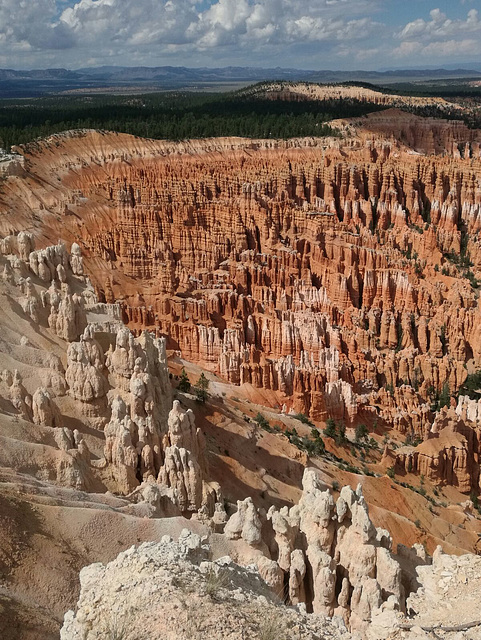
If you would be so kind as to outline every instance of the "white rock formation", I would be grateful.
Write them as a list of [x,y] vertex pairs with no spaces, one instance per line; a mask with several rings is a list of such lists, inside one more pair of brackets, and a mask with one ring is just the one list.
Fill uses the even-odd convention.
[[106,405],[106,396],[108,389],[108,382],[104,374],[104,356],[101,346],[94,338],[90,329],[86,328],[79,342],[73,342],[69,345],[67,353],[67,368],[65,377],[71,396],[82,403],[83,412],[87,415],[96,416],[105,411]]
[[[336,504],[329,490],[324,490],[316,471],[308,468],[304,472],[302,496],[298,504],[290,509],[284,508],[279,511],[272,507],[267,514],[267,522],[263,523],[251,498],[238,502],[237,511],[228,521],[224,533],[229,540],[246,542],[258,554],[264,555],[267,559],[255,559],[260,572],[271,585],[288,584],[286,599],[293,604],[304,603],[316,613],[342,618],[352,631],[364,634],[371,620],[388,601],[392,610],[404,611],[405,599],[401,567],[391,553],[391,539],[387,532],[376,529],[370,519],[360,486],[355,493],[350,487],[343,487]],[[271,525],[275,545],[270,556],[265,543],[269,538],[266,525]],[[254,555],[240,550],[250,562]],[[282,581],[279,572],[283,574]]]
[[[66,612],[60,640],[104,640],[119,636],[126,640],[159,640],[180,640],[208,638],[212,640],[225,640],[288,638],[347,640],[352,636],[332,625],[330,621],[284,607],[256,572],[239,567],[226,557],[214,562],[207,561],[209,549],[199,536],[185,530],[181,533],[178,544],[166,536],[161,543],[144,543],[140,547],[127,549],[106,566],[99,563],[83,568],[80,574],[80,595],[76,611]],[[266,574],[272,569],[268,560],[264,565]]]
[[33,395],[32,402],[33,422],[38,425],[61,428],[61,418],[59,410],[53,401],[47,389],[43,388],[39,388]]

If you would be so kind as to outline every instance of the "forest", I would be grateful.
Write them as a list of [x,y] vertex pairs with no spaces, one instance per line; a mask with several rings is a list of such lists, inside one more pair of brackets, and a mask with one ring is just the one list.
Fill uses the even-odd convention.
[[329,121],[337,118],[358,117],[381,108],[377,105],[351,100],[336,100],[301,102],[297,103],[244,97],[235,93],[212,93],[175,92],[128,96],[102,95],[97,96],[75,95],[0,101],[0,139],[4,148],[9,149],[13,145],[25,144],[39,138],[67,130],[90,128],[128,133],[136,136],[158,139],[178,140],[222,136],[233,136],[282,139],[307,136],[340,136],[339,132],[328,125]]

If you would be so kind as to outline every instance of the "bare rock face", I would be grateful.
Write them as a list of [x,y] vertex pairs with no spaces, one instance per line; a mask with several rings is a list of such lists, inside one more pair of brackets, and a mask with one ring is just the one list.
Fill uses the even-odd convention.
[[[229,520],[223,534],[232,541],[242,541],[256,551],[254,555],[243,549],[238,553],[250,561],[254,559],[263,578],[273,587],[288,584],[287,601],[293,604],[302,603],[315,613],[331,616],[336,615],[354,632],[364,635],[371,621],[389,601],[389,610],[401,612],[405,610],[405,582],[401,566],[391,551],[391,539],[388,532],[376,529],[370,519],[361,486],[355,492],[349,487],[343,487],[336,503],[329,490],[324,488],[315,470],[306,468],[303,480],[303,493],[298,505],[290,509],[284,508],[279,511],[272,506],[264,522],[250,499],[238,502],[237,511]],[[276,540],[268,552],[266,542],[271,539]]]
[[71,247],[70,258],[70,267],[74,275],[79,276],[83,276],[84,272],[82,252],[80,247],[77,243],[73,243]]
[[105,437],[105,444],[104,453],[105,459],[108,464],[113,466],[116,472],[116,483],[120,493],[129,493],[138,483],[137,475],[138,459],[138,454],[136,449],[132,442],[135,433],[133,424],[126,406],[121,397],[115,397],[111,404],[111,419],[104,429]]
[[94,338],[92,332],[87,326],[79,342],[72,342],[69,346],[67,354],[68,363],[65,376],[70,395],[80,402],[84,413],[93,417],[101,416],[105,412],[108,387],[108,381],[104,374],[105,361],[103,351],[99,343]]
[[60,428],[61,426],[61,417],[58,409],[51,397],[47,389],[40,388],[33,394],[32,401],[33,422],[38,425]]
[[48,322],[51,329],[60,337],[70,342],[78,340],[80,336],[86,328],[87,322],[82,298],[76,294],[71,295],[67,287],[62,290],[57,297],[51,296],[51,308]]
[[181,406],[179,401],[175,400],[168,419],[168,433],[165,438],[164,463],[159,472],[158,479],[159,484],[168,488],[172,489],[175,503],[182,512],[201,512],[209,517],[213,517],[216,506],[220,506],[221,498],[219,487],[207,485],[208,473],[204,437],[200,429],[196,428],[194,415],[191,410],[185,411]]
[[107,365],[112,374],[115,375],[116,386],[125,390],[129,390],[130,379],[134,371],[135,362],[139,354],[138,348],[133,335],[127,327],[119,330],[116,337],[116,342],[114,351],[109,355]]
[[201,507],[203,495],[202,476],[198,462],[191,452],[185,449],[174,446],[172,447],[167,447],[164,452],[164,463],[159,473],[158,480],[160,484],[172,489],[175,503],[182,512],[187,512],[198,511]]
[[[142,482],[152,478],[156,479],[164,462],[164,441],[168,429],[167,416],[172,404],[171,389],[168,376],[165,340],[157,339],[145,334],[136,339],[128,329],[123,328],[116,333],[115,348],[108,352],[105,364],[109,372],[111,384],[119,395],[112,397],[111,404],[112,419],[106,429],[107,441],[105,452],[106,461],[117,480],[122,493],[129,493]],[[119,453],[114,455],[114,450]]]
[[30,278],[27,278],[23,284],[24,296],[21,301],[21,305],[23,310],[30,318],[34,323],[39,324],[39,310],[40,304],[34,288],[32,285]]
[[155,479],[163,489],[168,490],[174,504],[181,513],[195,513],[200,517],[211,517],[217,512],[217,526],[221,526],[224,520],[220,506],[221,497],[219,488],[207,484],[208,469],[205,453],[205,442],[203,434],[195,425],[194,415],[191,410],[185,411],[176,399],[173,404],[167,366],[166,344],[164,339],[156,339],[144,332],[138,339],[126,328],[118,330],[115,340],[115,347],[108,352],[105,364],[110,374],[110,381],[119,395],[111,398],[111,420],[105,429],[106,441],[104,454],[107,467],[119,491],[126,494],[132,492],[140,484]]
[[12,255],[18,255],[19,259],[25,262],[29,260],[29,253],[33,250],[35,242],[34,237],[30,232],[22,231],[16,235],[8,235],[0,240],[0,253],[5,256]]
[[65,396],[67,389],[65,378],[65,370],[59,357],[54,354],[50,354],[48,361],[48,370],[45,374],[43,382],[48,391],[57,396]]
[[[288,572],[291,566],[292,558],[294,552],[297,533],[299,525],[299,520],[295,515],[292,519],[289,513],[289,509],[285,507],[278,511],[275,507],[271,507],[267,515],[268,520],[271,520],[273,529],[275,534],[275,539],[278,549],[278,557],[277,561],[280,567],[284,572]],[[302,574],[302,562],[300,562],[298,572]],[[292,587],[295,589],[298,587]]]
[[[465,361],[481,367],[480,308],[473,282],[452,256],[469,256],[473,277],[481,278],[481,252],[477,234],[481,226],[480,199],[480,135],[455,122],[427,121],[396,110],[388,110],[359,121],[337,123],[347,134],[343,140],[296,140],[285,142],[226,140],[171,144],[87,132],[81,143],[72,137],[58,138],[56,150],[48,149],[48,170],[42,163],[42,147],[27,156],[32,175],[51,186],[43,194],[53,207],[43,218],[42,237],[58,238],[58,214],[72,201],[83,226],[79,239],[76,216],[64,216],[65,236],[76,241],[69,259],[63,247],[34,250],[29,240],[21,239],[21,255],[30,250],[32,268],[46,282],[88,272],[102,302],[122,300],[124,320],[135,330],[146,328],[168,337],[168,346],[235,384],[249,384],[267,391],[273,401],[317,420],[342,419],[348,424],[372,421],[426,439],[432,420],[432,389],[439,393],[446,383],[452,392],[466,380]],[[2,206],[18,211],[19,227],[35,228],[23,194],[33,187],[21,178],[5,187]],[[66,338],[77,340],[84,327],[81,323],[74,331],[75,302],[73,296],[53,305],[51,324]],[[116,375],[129,381],[136,361],[129,345],[119,342],[115,359]],[[64,168],[67,161],[76,169],[54,188],[47,178],[57,165]],[[2,241],[2,252],[19,256],[18,236],[8,236]],[[17,277],[22,266],[12,262],[5,278]],[[119,146],[130,149],[129,162],[120,162]],[[90,200],[96,201],[103,215],[90,216]],[[309,99],[298,86],[289,97]],[[403,100],[375,93],[380,101]]]
[[[275,632],[281,638],[293,633],[309,640],[325,636],[335,640],[349,640],[350,635],[338,629],[328,620],[310,616],[279,604],[279,600],[255,571],[243,569],[226,557],[214,562],[208,562],[209,547],[200,537],[185,530],[176,544],[167,536],[159,543],[145,543],[139,547],[128,549],[107,565],[96,564],[83,568],[80,575],[81,590],[77,610],[66,613],[60,636],[61,640],[94,639],[100,640],[121,632],[125,640],[133,640],[138,637],[138,628],[142,628],[143,637],[147,640],[164,637],[174,640],[183,640],[202,636],[218,640],[228,637],[234,640],[250,637],[271,638]],[[186,588],[189,588],[189,607],[178,607]],[[128,617],[133,601],[138,610],[134,618]],[[271,564],[267,559],[263,566],[267,575],[271,570]]]
[[22,383],[22,378],[18,370],[14,370],[13,377],[10,372],[4,372],[4,378],[9,386],[10,386],[9,397],[14,407],[24,419],[29,420],[32,418],[32,399],[25,388]]
[[261,533],[262,525],[256,509],[251,498],[247,498],[243,501],[238,501],[237,506],[237,511],[228,521],[224,530],[226,537],[233,540],[240,539],[244,540],[247,544],[258,548],[262,543],[262,537]]
[[481,452],[479,435],[481,423],[478,417],[478,403],[461,397],[456,408],[444,409],[437,414],[425,441],[415,448],[405,448],[395,454],[395,467],[398,472],[403,473],[407,472],[422,475],[437,486],[448,485],[457,487],[461,492],[469,494],[479,489],[479,456]]

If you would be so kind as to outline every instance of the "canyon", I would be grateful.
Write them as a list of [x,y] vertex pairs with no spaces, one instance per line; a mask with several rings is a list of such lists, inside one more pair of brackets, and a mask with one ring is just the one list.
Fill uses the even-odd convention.
[[87,131],[34,144],[25,150],[26,177],[7,181],[1,193],[0,230],[5,234],[30,229],[40,246],[56,240],[61,225],[63,240],[80,244],[89,276],[100,301],[122,304],[122,318],[134,332],[146,328],[167,337],[167,347],[235,385],[249,385],[266,391],[271,403],[321,422],[331,417],[351,425],[363,423],[425,440],[434,421],[433,398],[447,385],[452,394],[480,367],[479,300],[481,204],[479,132],[457,122],[423,119],[395,110],[387,110],[356,121],[335,123],[345,135],[341,140],[252,141],[227,139],[171,144]]
[[[410,598],[424,598],[417,577],[446,570],[439,544],[450,554],[476,553],[481,524],[478,513],[481,401],[461,389],[481,367],[481,134],[461,123],[422,118],[393,108],[356,119],[335,121],[340,138],[275,140],[216,139],[169,143],[89,130],[59,134],[15,150],[23,160],[0,184],[1,350],[0,407],[2,530],[0,605],[12,637],[21,628],[25,639],[56,636],[68,608],[62,639],[98,637],[99,610],[81,614],[97,574],[166,556],[178,558],[199,552],[200,574],[220,573],[217,566],[201,565],[228,556],[240,565],[253,565],[263,581],[302,617],[289,621],[311,635],[320,632],[305,612],[339,620],[341,637],[379,637],[406,621]],[[193,378],[204,373],[209,381],[209,400],[204,404],[177,388],[182,368]],[[66,543],[69,566],[57,568],[51,581],[41,573],[49,552],[60,561]],[[105,563],[84,571],[78,611],[77,571],[89,563]],[[132,543],[156,544],[122,556]],[[325,455],[314,453],[323,427]],[[39,565],[28,582],[33,556]],[[231,572],[245,585],[242,569]]]
[[[120,305],[99,302],[85,274],[80,247],[74,243],[69,253],[63,243],[36,250],[32,234],[22,232],[8,238],[10,253],[1,255],[2,279],[0,286],[2,339],[0,388],[1,488],[1,631],[4,638],[57,637],[62,615],[74,604],[78,590],[75,573],[91,561],[98,563],[82,569],[79,607],[66,613],[61,638],[107,638],[122,627],[125,637],[137,637],[139,627],[131,621],[140,593],[158,603],[157,591],[178,624],[178,639],[201,630],[189,614],[173,615],[184,592],[214,599],[211,612],[207,618],[219,634],[219,618],[228,609],[231,590],[247,608],[239,614],[253,634],[263,626],[265,606],[286,625],[297,628],[308,637],[376,638],[404,623],[410,595],[420,594],[416,574],[433,563],[425,548],[434,548],[445,536],[444,547],[459,552],[474,543],[481,528],[471,503],[430,513],[419,498],[418,509],[426,523],[423,535],[416,537],[406,516],[386,508],[385,491],[413,510],[417,501],[385,478],[372,478],[372,486],[361,475],[345,474],[346,486],[329,485],[336,468],[299,454],[295,446],[276,434],[263,434],[214,391],[203,412],[189,393],[172,390],[165,339],[144,331],[137,337],[122,323]],[[147,639],[162,631],[154,617],[142,632]],[[125,572],[120,578],[104,575],[100,561]],[[267,489],[248,486],[250,467]],[[224,464],[228,457],[237,468],[233,485]],[[444,556],[438,548],[434,556],[434,571]],[[118,605],[105,607],[96,604],[113,597]],[[105,596],[87,590],[105,585]],[[216,597],[228,598],[221,611]],[[165,585],[166,570],[176,577]],[[144,546],[128,549],[133,539]],[[396,541],[382,524],[396,531]],[[441,530],[450,521],[450,535]],[[126,598],[118,601],[119,589]]]

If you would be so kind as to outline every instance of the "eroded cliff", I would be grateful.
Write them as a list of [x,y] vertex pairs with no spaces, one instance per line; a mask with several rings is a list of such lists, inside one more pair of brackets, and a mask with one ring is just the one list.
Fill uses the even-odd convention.
[[[93,132],[54,137],[26,150],[27,178],[11,178],[2,186],[1,232],[31,228],[40,245],[58,234],[81,245],[87,270],[102,301],[122,303],[124,318],[134,330],[147,327],[168,338],[168,347],[235,384],[249,384],[272,392],[272,400],[321,421],[330,416],[350,423],[373,422],[424,438],[433,422],[432,401],[446,383],[454,392],[481,363],[479,288],[476,278],[480,277],[481,177],[479,134],[457,124],[437,122],[439,126],[392,109],[349,124],[350,135],[342,140],[247,141],[238,139],[169,144]],[[424,150],[416,153],[391,133],[409,143]]]

